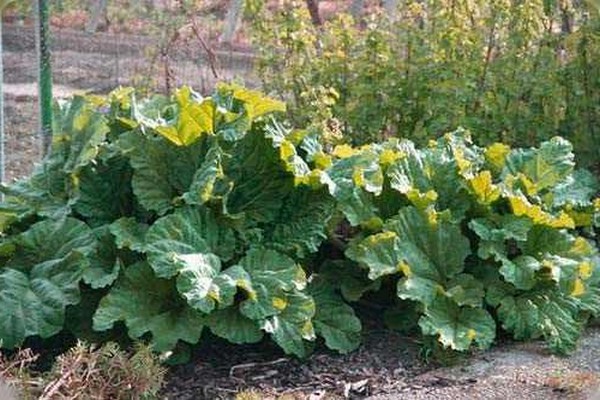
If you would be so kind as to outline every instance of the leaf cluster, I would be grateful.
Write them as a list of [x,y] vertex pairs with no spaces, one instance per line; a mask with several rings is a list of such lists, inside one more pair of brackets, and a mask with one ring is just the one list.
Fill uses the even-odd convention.
[[536,148],[512,149],[500,142],[484,148],[473,145],[467,131],[457,131],[419,148],[411,141],[393,139],[360,147],[334,145],[313,129],[293,130],[272,116],[285,110],[283,103],[234,85],[220,85],[212,97],[202,97],[185,86],[172,96],[138,99],[133,89],[120,89],[105,97],[78,97],[57,107],[52,153],[29,178],[2,189],[6,200],[0,204],[0,346],[17,347],[30,337],[48,338],[64,330],[90,340],[108,340],[124,330],[131,339],[148,341],[158,353],[196,344],[206,330],[233,343],[255,343],[268,336],[287,353],[306,357],[318,336],[332,349],[346,353],[360,345],[361,323],[350,304],[370,292],[382,292],[395,286],[390,312],[400,305],[404,316],[446,347],[457,350],[490,346],[499,327],[522,339],[544,337],[555,352],[571,351],[588,316],[600,314],[600,270],[593,229],[600,223],[596,180],[588,171],[576,170],[571,143],[557,136]]

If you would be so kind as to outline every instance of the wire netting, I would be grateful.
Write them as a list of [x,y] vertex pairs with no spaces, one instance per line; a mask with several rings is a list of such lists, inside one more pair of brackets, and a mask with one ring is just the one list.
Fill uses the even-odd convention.
[[[224,42],[221,37],[229,1],[117,0],[49,0],[52,62],[53,96],[58,99],[68,97],[75,93],[106,93],[119,86],[135,86],[142,91],[167,93],[176,87],[185,84],[202,93],[210,93],[216,81],[235,80],[250,86],[257,86],[257,80],[253,73],[253,57],[244,27],[240,25],[235,36]],[[35,16],[31,0],[21,0],[3,13],[3,42],[6,148],[6,163],[7,181],[27,175],[40,157],[38,124],[37,85],[38,75],[35,40]]]

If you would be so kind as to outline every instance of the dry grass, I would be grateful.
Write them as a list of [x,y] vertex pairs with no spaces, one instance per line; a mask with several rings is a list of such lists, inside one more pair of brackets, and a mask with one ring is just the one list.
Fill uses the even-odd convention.
[[136,347],[134,352],[126,352],[119,349],[118,345],[111,343],[98,347],[79,343],[73,348],[57,358],[51,371],[47,373],[32,372],[32,367],[38,357],[29,350],[19,351],[10,357],[0,356],[0,400],[10,400],[17,398],[24,400],[32,399],[47,400],[87,399],[94,400],[108,399],[123,400],[150,399],[157,398],[163,383],[166,371],[159,363],[157,356],[152,353],[149,347],[140,345]]

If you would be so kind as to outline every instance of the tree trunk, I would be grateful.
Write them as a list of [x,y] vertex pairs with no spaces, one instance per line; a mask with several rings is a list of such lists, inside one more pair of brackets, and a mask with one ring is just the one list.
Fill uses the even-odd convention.
[[224,29],[220,37],[219,36],[219,41],[223,43],[231,43],[233,40],[242,16],[244,5],[244,0],[231,0],[231,3],[227,12],[225,19],[224,25]]
[[313,25],[317,26],[321,26],[322,24],[322,20],[320,16],[319,11],[318,0],[306,0],[307,7],[310,14]]

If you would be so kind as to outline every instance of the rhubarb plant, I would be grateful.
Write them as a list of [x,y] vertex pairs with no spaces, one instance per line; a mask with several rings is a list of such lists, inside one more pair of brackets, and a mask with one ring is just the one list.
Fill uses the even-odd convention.
[[320,139],[319,131],[292,129],[279,118],[285,104],[234,85],[220,85],[211,97],[203,97],[185,86],[170,97],[139,98],[133,89],[119,89],[104,97],[78,97],[57,106],[52,151],[30,177],[1,188],[6,200],[0,205],[0,346],[13,349],[31,337],[47,338],[67,330],[78,336],[95,332],[109,338],[125,331],[131,339],[148,341],[159,353],[199,342],[206,331],[237,344],[254,343],[269,337],[287,353],[305,357],[319,337],[328,348],[349,353],[360,344],[361,323],[352,305],[371,293],[386,290],[394,282],[396,299],[414,310],[406,318],[414,318],[424,335],[436,337],[442,345],[457,350],[490,346],[500,328],[520,339],[545,338],[555,352],[571,351],[587,318],[600,314],[600,273],[594,230],[600,223],[600,202],[595,198],[597,183],[592,174],[575,168],[571,144],[558,137],[531,149],[511,149],[501,143],[484,148],[471,144],[468,132],[457,131],[418,149],[411,141],[394,139],[357,148]]

